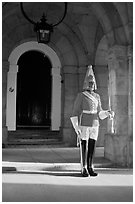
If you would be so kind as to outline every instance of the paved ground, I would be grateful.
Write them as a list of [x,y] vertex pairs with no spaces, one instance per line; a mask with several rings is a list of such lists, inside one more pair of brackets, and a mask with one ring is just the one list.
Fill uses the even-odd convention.
[[127,169],[115,168],[108,160],[104,159],[104,153],[103,148],[97,148],[95,155],[95,170],[99,173],[98,177],[89,177],[85,178],[81,177],[80,171],[79,156],[79,152],[78,148],[57,148],[47,146],[43,147],[39,147],[31,148],[27,147],[23,148],[13,148],[3,149],[2,156],[2,168],[3,172],[2,179],[3,184],[2,187],[2,201],[5,202],[133,202],[133,174],[132,169]]

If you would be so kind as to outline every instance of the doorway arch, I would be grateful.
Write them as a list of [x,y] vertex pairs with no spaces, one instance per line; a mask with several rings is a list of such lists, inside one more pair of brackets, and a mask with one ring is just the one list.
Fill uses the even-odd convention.
[[48,57],[52,65],[51,69],[52,71],[51,76],[52,74],[52,85],[51,114],[51,130],[58,130],[60,129],[61,121],[61,77],[60,73],[61,67],[61,63],[55,51],[47,45],[45,44],[40,44],[34,41],[30,41],[32,42],[27,42],[20,45],[14,49],[10,55],[8,60],[9,62],[9,70],[7,78],[7,103],[6,124],[9,131],[17,130],[16,129],[16,104],[17,84],[17,78],[18,66],[17,64],[20,57],[20,56],[26,52],[34,50],[37,51],[44,53],[44,55]]

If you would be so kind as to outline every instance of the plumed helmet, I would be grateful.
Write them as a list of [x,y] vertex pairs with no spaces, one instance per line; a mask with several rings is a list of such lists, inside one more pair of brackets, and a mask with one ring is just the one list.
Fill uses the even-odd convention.
[[89,64],[88,69],[86,73],[85,79],[84,80],[83,89],[87,89],[88,85],[89,87],[89,82],[94,82],[94,88],[96,91],[97,87],[96,82],[94,74],[92,67],[92,65],[90,65]]

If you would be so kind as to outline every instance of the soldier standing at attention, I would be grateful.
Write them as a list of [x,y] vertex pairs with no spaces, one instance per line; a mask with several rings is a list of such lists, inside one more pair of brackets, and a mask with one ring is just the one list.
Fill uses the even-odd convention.
[[81,163],[81,170],[82,176],[87,177],[88,175],[93,176],[97,176],[97,172],[94,172],[93,163],[93,159],[96,142],[98,137],[99,125],[99,118],[103,120],[104,119],[108,117],[113,117],[114,113],[113,111],[105,110],[103,110],[101,106],[101,102],[99,94],[98,94],[93,91],[97,89],[95,78],[94,75],[92,68],[92,64],[88,68],[85,78],[83,88],[83,92],[82,92],[78,94],[74,104],[73,111],[71,119],[70,117],[73,126],[78,137],[80,147]]

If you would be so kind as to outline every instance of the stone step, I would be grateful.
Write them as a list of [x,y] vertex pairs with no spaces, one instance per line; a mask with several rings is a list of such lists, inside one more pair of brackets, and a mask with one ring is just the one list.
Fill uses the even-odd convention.
[[17,138],[22,139],[45,139],[60,138],[60,132],[58,131],[42,130],[19,130],[15,131],[9,131],[8,134],[8,140],[19,139]]
[[57,139],[16,139],[8,141],[8,145],[45,145],[49,144],[53,145],[54,144],[59,144],[63,143],[59,140]]
[[8,143],[6,144],[11,145],[42,145],[57,144],[61,143],[61,141],[60,132],[58,131],[42,130],[27,130],[23,129],[25,130],[9,131],[8,134]]

